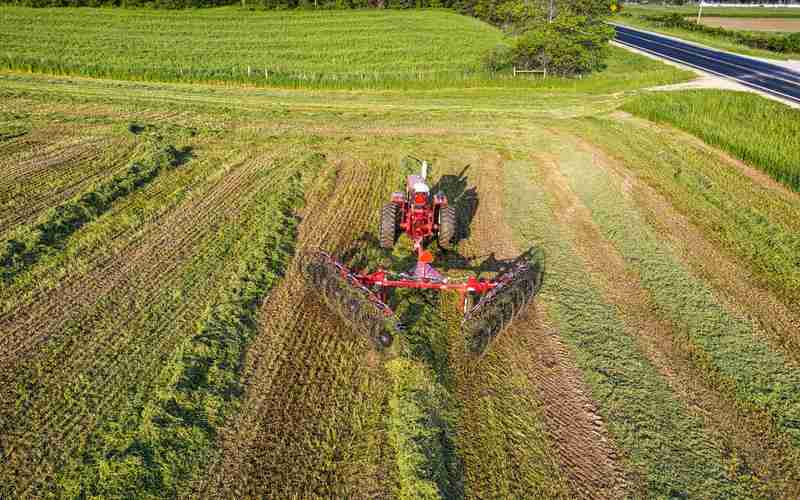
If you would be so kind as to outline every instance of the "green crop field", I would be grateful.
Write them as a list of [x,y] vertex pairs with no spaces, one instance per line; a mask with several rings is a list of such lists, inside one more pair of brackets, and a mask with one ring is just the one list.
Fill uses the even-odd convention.
[[[481,54],[503,41],[501,32],[477,20],[445,11],[267,12],[249,12],[235,8],[209,9],[189,12],[110,9],[40,9],[0,7],[0,64],[7,68],[62,74],[78,74],[87,76],[164,81],[225,81],[265,85],[383,86],[408,82],[456,81],[485,78],[480,66]],[[17,27],[31,25],[38,28],[20,32]]]
[[[0,498],[580,498],[797,498],[800,494],[800,202],[797,163],[798,112],[761,97],[721,91],[648,92],[647,87],[686,81],[692,74],[613,47],[606,69],[583,79],[521,78],[476,73],[481,51],[503,39],[499,30],[446,11],[252,12],[231,8],[178,12],[113,9],[1,9],[0,91]],[[406,272],[416,258],[405,236],[391,250],[379,248],[377,229],[381,207],[416,168],[409,155],[430,161],[432,189],[445,193],[459,220],[458,242],[448,251],[432,242],[433,264],[447,276],[493,278],[526,254],[545,274],[533,302],[478,355],[467,347],[458,295],[400,289],[387,298],[403,328],[382,351],[324,300],[333,285],[309,279],[307,252],[322,248],[356,270],[387,268]],[[253,75],[255,65],[272,65],[273,77]]]

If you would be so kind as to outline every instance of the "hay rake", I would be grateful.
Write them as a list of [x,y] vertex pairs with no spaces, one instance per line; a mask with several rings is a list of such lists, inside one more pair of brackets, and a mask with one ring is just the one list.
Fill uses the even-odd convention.
[[430,265],[434,257],[424,248],[433,238],[437,238],[441,247],[449,248],[456,235],[456,216],[443,193],[432,195],[426,183],[427,164],[423,162],[421,175],[408,176],[406,193],[393,193],[391,203],[383,207],[380,225],[380,243],[383,248],[392,248],[401,232],[412,238],[417,256],[416,266],[408,272],[393,272],[380,268],[372,273],[358,273],[348,268],[330,254],[320,250],[309,251],[301,255],[300,265],[307,281],[320,291],[323,301],[353,327],[367,335],[380,350],[392,345],[394,333],[402,330],[402,326],[388,304],[388,293],[390,289],[401,288],[455,292],[459,294],[464,315],[462,326],[468,348],[474,352],[482,352],[493,338],[507,327],[533,299],[541,286],[543,274],[541,260],[529,252],[521,256],[496,278],[491,280],[482,279],[472,276],[462,279],[453,279],[444,276]]

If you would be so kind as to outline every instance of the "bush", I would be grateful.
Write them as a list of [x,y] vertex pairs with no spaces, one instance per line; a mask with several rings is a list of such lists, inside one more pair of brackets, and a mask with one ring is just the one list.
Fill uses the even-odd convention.
[[512,52],[512,48],[507,45],[497,45],[483,56],[482,63],[483,67],[489,71],[496,72],[511,68],[514,64]]
[[584,16],[560,15],[551,23],[545,23],[527,31],[517,38],[510,51],[511,61],[515,67],[527,69],[546,69],[548,73],[563,76],[569,76],[586,73],[602,68],[608,49],[608,43],[613,36],[613,29],[600,22],[591,21]]

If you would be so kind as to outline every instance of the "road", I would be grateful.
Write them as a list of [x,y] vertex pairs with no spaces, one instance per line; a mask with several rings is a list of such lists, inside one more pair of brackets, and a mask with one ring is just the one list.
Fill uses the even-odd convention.
[[726,52],[711,49],[680,41],[660,35],[615,24],[616,32],[615,40],[622,44],[732,80],[749,87],[769,93],[800,104],[800,73],[768,62]]

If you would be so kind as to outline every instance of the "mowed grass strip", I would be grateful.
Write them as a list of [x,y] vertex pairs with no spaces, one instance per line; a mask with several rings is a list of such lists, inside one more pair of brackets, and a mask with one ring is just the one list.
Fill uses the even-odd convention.
[[[82,453],[84,459],[63,470],[58,482],[64,494],[114,496],[133,491],[159,496],[167,492],[172,496],[178,495],[198,471],[214,457],[217,450],[214,445],[218,431],[228,418],[237,411],[243,390],[240,379],[242,361],[248,345],[257,332],[256,309],[281,276],[292,257],[298,221],[293,212],[304,202],[300,176],[295,176],[284,186],[271,186],[269,190],[263,190],[247,208],[251,216],[233,236],[226,258],[234,266],[226,266],[228,285],[206,309],[194,335],[177,348],[172,360],[161,370],[152,399],[141,407],[133,406],[134,414],[121,413],[108,420]],[[291,162],[300,171],[313,176],[315,160],[313,156],[309,161]]]
[[691,414],[672,391],[669,385],[639,349],[634,338],[630,336],[616,307],[605,300],[591,279],[585,263],[576,252],[573,229],[564,224],[554,223],[552,195],[544,191],[537,180],[542,174],[528,161],[506,162],[505,180],[506,214],[519,246],[541,245],[547,256],[545,283],[540,298],[565,342],[570,348],[613,438],[623,457],[640,476],[647,497],[726,497],[747,498],[752,496],[747,477],[739,477],[730,471],[726,458],[707,433],[700,418]]
[[235,8],[206,9],[195,11],[168,11],[105,9],[34,9],[3,6],[0,10],[0,65],[10,69],[111,78],[175,81],[227,81],[277,85],[307,85],[317,83],[368,86],[385,82],[462,80],[481,74],[480,60],[482,53],[501,42],[503,35],[499,30],[475,19],[446,11],[332,11],[250,12]]
[[777,428],[789,435],[796,445],[800,446],[800,371],[783,353],[774,350],[757,336],[752,323],[731,313],[715,298],[713,290],[693,275],[662,241],[638,211],[633,201],[623,196],[623,180],[592,164],[591,153],[576,153],[571,149],[559,164],[573,191],[592,212],[592,218],[605,238],[612,242],[631,268],[636,270],[644,287],[649,291],[660,311],[680,328],[676,333],[682,341],[691,343],[694,360],[707,374],[708,379],[720,389],[731,393],[746,407],[763,411],[770,415]]
[[[226,186],[240,189],[235,191],[203,193],[216,201],[209,209],[214,212],[214,224],[203,223],[206,217],[195,217],[196,222],[185,227],[165,225],[171,232],[169,249],[178,253],[155,249],[163,260],[149,263],[152,268],[131,270],[135,281],[119,286],[79,308],[78,315],[65,319],[61,313],[63,329],[34,354],[14,366],[16,379],[2,397],[12,397],[14,416],[4,417],[3,440],[9,444],[0,477],[15,479],[4,481],[2,495],[7,497],[61,495],[70,496],[107,487],[111,490],[126,478],[111,472],[132,473],[131,469],[115,468],[110,456],[92,454],[97,448],[115,450],[122,447],[144,406],[158,386],[156,379],[182,341],[192,335],[194,324],[227,275],[239,267],[239,259],[232,258],[243,233],[262,215],[255,210],[241,211],[253,198],[254,193],[276,183],[269,170],[262,167],[260,171],[241,180],[250,181]],[[92,463],[99,468],[102,485],[91,484],[92,476],[74,472]],[[163,469],[155,475],[170,473]]]
[[[755,285],[768,290],[797,314],[800,301],[800,269],[797,264],[800,254],[800,199],[791,192],[782,193],[777,189],[755,181],[737,166],[724,159],[713,149],[680,132],[666,133],[663,128],[635,118],[592,117],[569,123],[569,128],[598,145],[612,158],[662,195],[684,216],[701,230],[710,242],[741,262],[754,277]],[[773,334],[797,358],[800,348],[797,341],[797,332],[789,328]],[[754,128],[769,127],[763,121]],[[795,140],[786,136],[787,141]]]

